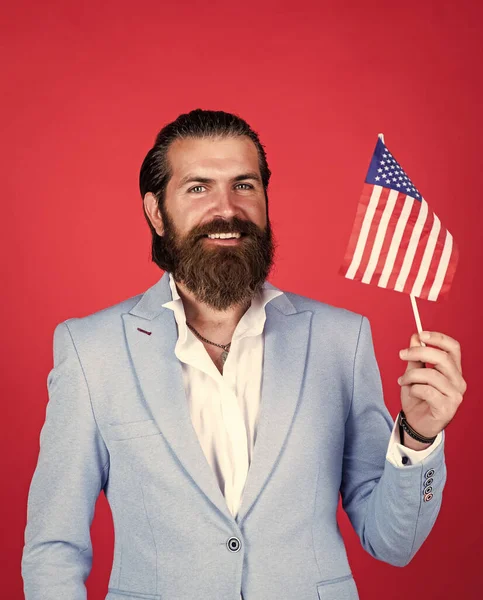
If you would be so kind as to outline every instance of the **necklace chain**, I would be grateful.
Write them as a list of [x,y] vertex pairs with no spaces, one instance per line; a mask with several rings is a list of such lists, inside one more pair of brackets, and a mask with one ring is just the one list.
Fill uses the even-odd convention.
[[221,344],[213,342],[204,337],[187,321],[186,322],[187,326],[189,327],[198,338],[205,342],[210,344],[221,348],[226,352],[228,352],[231,345],[231,341],[227,344]]

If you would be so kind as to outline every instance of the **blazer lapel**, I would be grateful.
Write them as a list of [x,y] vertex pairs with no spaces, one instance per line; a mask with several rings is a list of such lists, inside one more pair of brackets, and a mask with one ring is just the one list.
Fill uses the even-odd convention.
[[240,526],[268,479],[278,458],[294,417],[299,398],[304,375],[312,312],[308,311],[297,313],[287,296],[283,295],[266,304],[266,313],[261,402],[257,433],[251,462],[241,504],[236,520]]
[[[168,273],[164,273],[158,282],[146,291],[138,302],[129,312],[122,315],[127,343],[137,377],[144,397],[152,415],[165,439],[190,477],[213,504],[228,520],[234,521],[213,472],[205,457],[192,423],[185,391],[181,365],[174,352],[178,336],[176,323],[173,312],[161,305],[171,299]],[[264,361],[260,410],[256,441],[240,508],[236,518],[238,525],[244,519],[260,493],[271,473],[280,453],[293,419],[299,398],[304,375],[312,312],[306,311],[298,313],[285,294],[266,304],[266,320],[264,328]],[[150,335],[138,330],[150,331]]]
[[[169,309],[161,307],[163,303],[172,299],[167,272],[156,284],[147,290],[140,300],[129,312],[122,315],[128,347],[144,398],[162,434],[176,455],[181,464],[195,483],[226,518],[233,520],[215,476],[206,460],[192,423],[184,387],[181,364],[175,355],[174,351],[178,335],[176,323],[173,312]],[[150,335],[139,330],[149,331]]]

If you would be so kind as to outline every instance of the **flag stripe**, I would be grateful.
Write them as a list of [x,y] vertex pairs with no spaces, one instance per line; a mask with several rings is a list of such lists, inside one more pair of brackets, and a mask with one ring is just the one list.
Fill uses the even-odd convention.
[[398,192],[394,190],[390,190],[386,204],[380,220],[369,260],[362,279],[362,283],[370,283],[378,262],[384,240],[388,227],[389,221],[394,209],[398,195]]
[[429,292],[434,282],[439,264],[442,256],[446,237],[446,231],[441,225],[438,235],[428,272],[421,289],[419,293],[419,297],[426,299],[428,298]]
[[366,270],[368,265],[378,229],[382,216],[385,204],[389,195],[390,190],[386,188],[383,188],[378,201],[373,218],[371,222],[359,266],[355,275],[355,279],[361,281]]
[[361,261],[366,241],[369,234],[371,224],[383,187],[375,185],[371,195],[369,205],[367,206],[357,242],[353,258],[350,266],[347,272],[346,277],[353,279]]
[[428,274],[441,226],[439,218],[433,213],[433,223],[431,231],[428,238],[419,270],[417,276],[410,293],[417,296],[421,295],[422,288]]
[[448,292],[451,286],[454,275],[459,259],[459,252],[458,248],[455,243],[454,239],[452,237],[452,252],[450,258],[449,263],[443,283],[439,296],[440,296]]
[[418,245],[421,234],[428,212],[428,206],[424,199],[421,201],[421,206],[416,223],[412,231],[411,236],[400,273],[396,282],[395,289],[397,291],[402,291],[409,273]]
[[379,280],[377,285],[381,287],[386,287],[393,268],[401,241],[414,201],[413,197],[401,195],[404,199],[404,204],[393,235],[387,257]]
[[428,208],[428,215],[419,239],[408,276],[402,290],[403,293],[410,294],[420,271],[425,250],[429,238],[434,224],[434,215]]
[[348,244],[341,267],[338,272],[342,275],[347,276],[347,271],[352,261],[363,222],[367,207],[369,205],[374,186],[365,183],[363,189],[360,200],[357,206],[357,210]]
[[402,267],[413,230],[417,221],[421,206],[421,203],[417,201],[412,197],[408,196],[412,201],[411,209],[406,226],[404,230],[400,245],[397,252],[393,269],[388,280],[387,288],[395,289],[396,282]]
[[[434,282],[428,295],[428,300],[436,300],[444,282],[452,254],[453,244],[453,239],[451,234],[447,230],[443,252],[438,267]],[[451,278],[449,283],[450,285],[453,274],[452,272],[450,275]]]

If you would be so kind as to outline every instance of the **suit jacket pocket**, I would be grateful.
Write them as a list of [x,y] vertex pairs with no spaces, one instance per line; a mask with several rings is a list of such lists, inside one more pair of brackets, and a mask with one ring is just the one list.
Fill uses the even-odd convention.
[[155,421],[151,419],[149,420],[138,421],[118,424],[108,424],[108,436],[111,441],[118,441],[141,437],[145,437],[160,434],[160,431]]
[[319,600],[358,600],[359,597],[356,585],[351,573],[350,575],[345,576],[334,579],[323,581],[316,584]]

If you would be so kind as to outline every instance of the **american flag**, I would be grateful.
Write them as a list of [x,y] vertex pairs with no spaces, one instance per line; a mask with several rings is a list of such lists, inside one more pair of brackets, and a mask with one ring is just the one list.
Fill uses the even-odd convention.
[[384,143],[382,134],[380,134],[367,174],[348,245],[339,273],[347,278],[409,294],[420,298],[434,301],[449,291],[458,260],[459,253],[452,236],[442,225],[440,220],[429,208],[427,203]]

